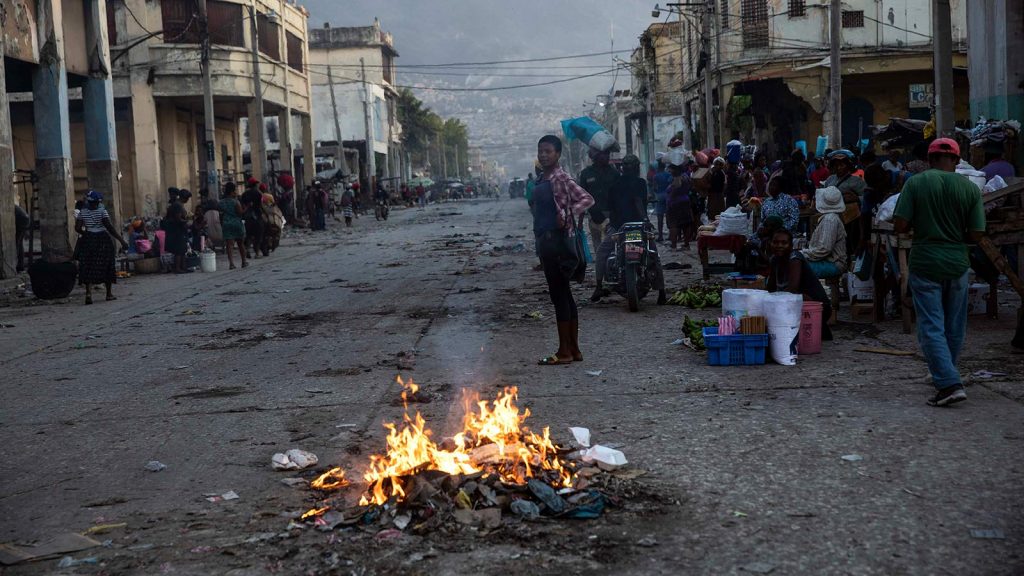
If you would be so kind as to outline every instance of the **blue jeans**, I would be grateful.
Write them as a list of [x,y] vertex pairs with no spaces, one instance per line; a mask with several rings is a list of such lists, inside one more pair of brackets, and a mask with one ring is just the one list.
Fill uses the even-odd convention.
[[840,273],[839,269],[835,263],[830,261],[808,261],[809,266],[817,278],[824,279],[838,277]]
[[910,271],[909,282],[917,318],[917,332],[919,345],[926,359],[935,387],[941,389],[962,384],[956,365],[965,339],[968,301],[968,276],[967,272],[957,279],[935,282]]

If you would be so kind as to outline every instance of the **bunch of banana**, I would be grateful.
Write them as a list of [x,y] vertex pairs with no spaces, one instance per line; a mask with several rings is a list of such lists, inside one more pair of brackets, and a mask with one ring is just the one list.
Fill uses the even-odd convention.
[[682,328],[685,337],[689,342],[689,346],[695,350],[699,351],[706,350],[703,335],[703,328],[708,327],[717,326],[717,320],[693,320],[688,316],[684,316]]
[[720,306],[722,302],[721,293],[721,288],[713,285],[699,285],[689,287],[684,290],[677,291],[669,298],[668,303],[674,305],[681,305],[689,308],[700,309]]

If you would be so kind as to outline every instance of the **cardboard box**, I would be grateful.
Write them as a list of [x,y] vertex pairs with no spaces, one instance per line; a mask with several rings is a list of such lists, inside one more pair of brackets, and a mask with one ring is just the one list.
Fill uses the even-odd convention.
[[766,289],[766,278],[762,276],[758,275],[755,277],[727,277],[727,284],[728,288],[745,289],[757,289],[762,290]]
[[847,281],[847,288],[849,296],[851,302],[872,302],[874,298],[874,280],[865,281],[861,280],[851,273],[846,275]]
[[987,308],[987,302],[990,292],[990,285],[982,283],[974,283],[969,286],[968,293],[968,315],[982,315],[986,314]]
[[850,312],[851,322],[858,323],[874,323],[874,303],[857,303],[850,306]]

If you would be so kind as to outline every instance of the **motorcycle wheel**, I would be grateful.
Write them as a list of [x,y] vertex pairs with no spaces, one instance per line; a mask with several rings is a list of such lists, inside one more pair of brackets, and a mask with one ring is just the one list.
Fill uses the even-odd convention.
[[638,285],[637,270],[635,266],[626,266],[624,272],[627,305],[630,312],[637,312],[639,309],[640,298]]

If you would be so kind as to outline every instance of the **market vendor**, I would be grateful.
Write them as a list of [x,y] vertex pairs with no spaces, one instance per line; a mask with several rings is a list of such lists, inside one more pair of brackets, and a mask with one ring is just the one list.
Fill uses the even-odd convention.
[[847,234],[840,216],[846,208],[842,192],[837,187],[828,187],[817,190],[814,206],[821,216],[807,246],[802,252],[810,268],[817,278],[834,278],[843,274],[847,268]]
[[855,158],[854,153],[846,149],[841,149],[832,152],[829,156],[829,163],[831,174],[823,183],[823,187],[833,186],[839,189],[842,194],[845,205],[844,209],[841,213],[842,222],[846,228],[847,242],[847,252],[852,252],[860,248],[862,238],[861,229],[861,207],[866,185],[865,181],[859,176],[855,174]]
[[831,304],[828,295],[812,269],[806,257],[799,251],[793,250],[793,235],[789,230],[782,228],[775,231],[771,241],[772,256],[770,260],[767,288],[769,292],[787,292],[803,295],[804,300],[822,303],[821,328],[822,340],[828,341],[832,340],[832,334],[827,322],[832,314]]

